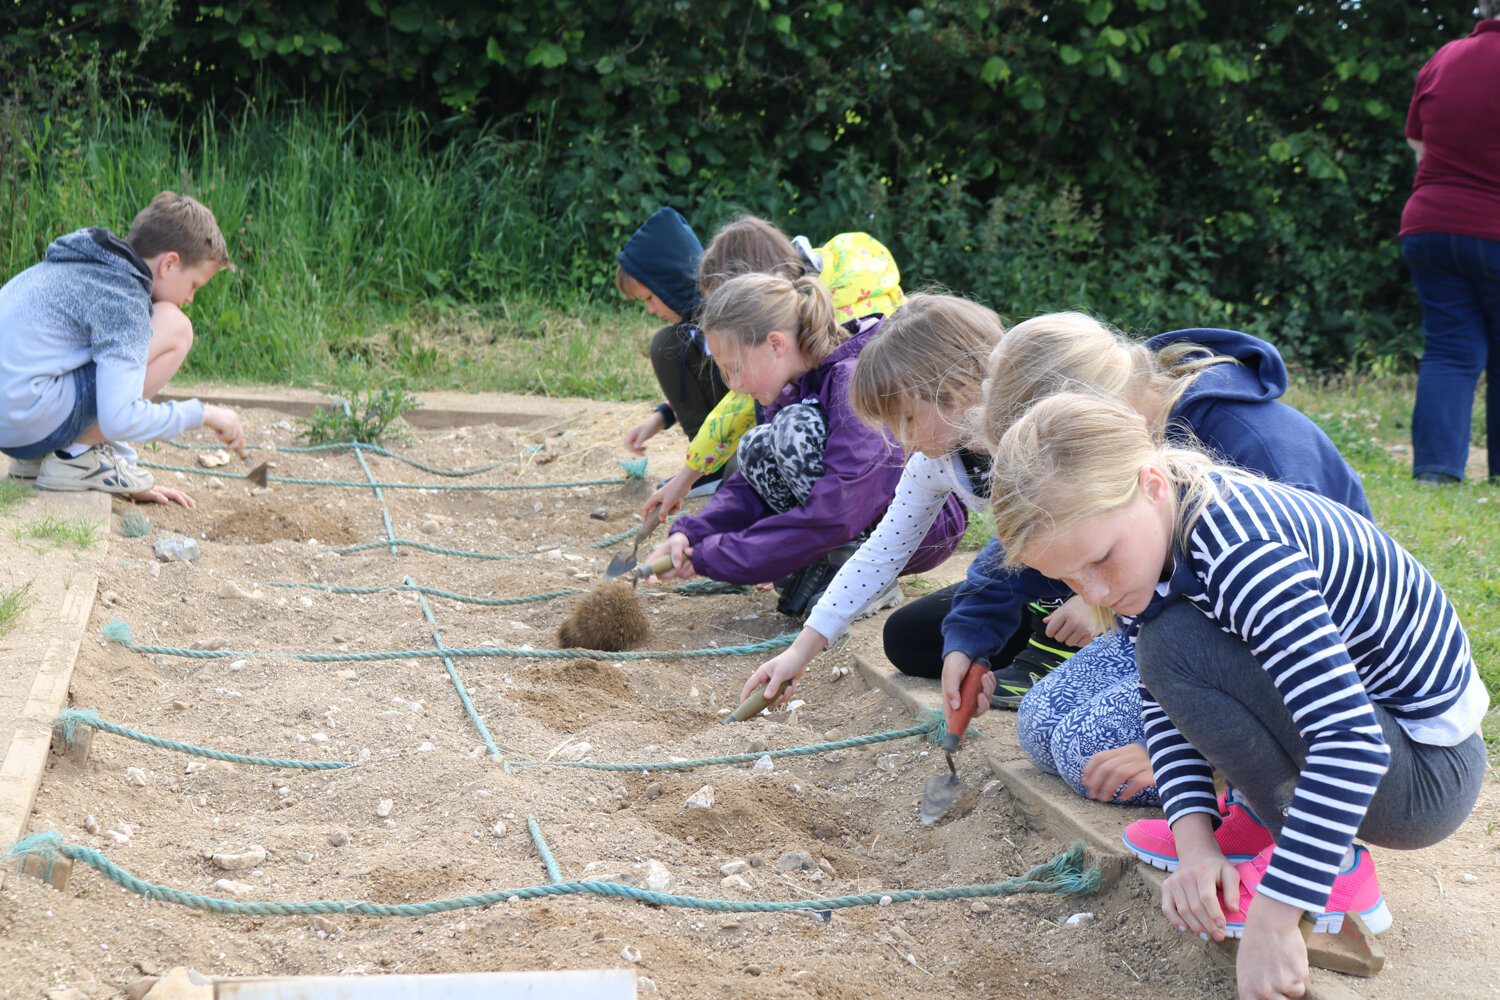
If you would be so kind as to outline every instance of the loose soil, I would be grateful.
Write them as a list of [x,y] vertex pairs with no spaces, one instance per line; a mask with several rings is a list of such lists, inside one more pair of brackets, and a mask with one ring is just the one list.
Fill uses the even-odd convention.
[[[1050,859],[1066,846],[1020,824],[976,754],[959,754],[960,774],[981,793],[969,812],[925,829],[915,807],[924,780],[944,766],[937,750],[913,739],[777,761],[769,774],[740,765],[648,774],[531,766],[506,774],[463,709],[443,661],[431,656],[308,664],[277,653],[414,650],[487,647],[549,649],[576,596],[499,608],[428,597],[435,627],[412,592],[341,594],[332,588],[416,584],[493,599],[592,587],[618,545],[588,546],[635,525],[640,493],[599,485],[502,492],[383,489],[383,502],[395,537],[509,558],[485,560],[386,546],[340,555],[329,548],[385,539],[382,505],[371,489],[280,483],[256,496],[238,479],[213,488],[203,473],[155,473],[198,499],[196,510],[117,502],[96,606],[74,674],[70,700],[122,725],[217,750],[287,758],[363,761],[344,771],[279,770],[206,761],[99,734],[88,763],[53,757],[30,830],[57,830],[154,883],[212,896],[221,877],[249,885],[243,899],[416,902],[547,882],[525,822],[536,816],[565,879],[642,880],[652,861],[666,869],[674,892],[705,897],[784,900],[998,881]],[[1165,927],[1151,889],[1129,875],[1098,896],[893,904],[836,911],[827,923],[799,913],[725,915],[581,895],[408,918],[231,916],[141,900],[79,864],[66,893],[14,875],[0,888],[1,995],[34,998],[67,986],[94,1000],[119,995],[133,981],[184,964],[211,975],[367,974],[627,966],[622,950],[639,950],[643,992],[676,998],[1061,997],[1185,998],[1233,995],[1232,975],[1207,947]],[[851,674],[829,676],[849,656],[837,650],[815,661],[802,690],[803,708],[721,726],[756,658],[709,654],[678,660],[459,658],[453,663],[504,760],[564,759],[588,743],[587,760],[624,762],[706,757],[904,728],[912,723],[896,703]],[[618,442],[639,407],[580,404],[575,418],[546,427],[421,430],[392,450],[441,468],[507,463],[477,477],[445,480],[376,454],[364,457],[375,480],[429,485],[555,483],[620,477]],[[652,626],[644,650],[710,649],[760,641],[795,629],[764,593],[683,596],[645,585],[637,593]],[[363,481],[352,453],[276,451],[274,477]],[[203,555],[194,563],[159,563],[150,538],[123,538],[118,519],[137,508],[159,529],[197,537]],[[129,652],[97,636],[116,617],[144,644],[241,650],[246,656],[209,659]],[[296,445],[294,426],[280,413],[247,411],[252,444]],[[1473,820],[1461,835],[1481,856],[1464,866],[1495,884],[1496,838]],[[264,846],[265,863],[225,872],[206,856]],[[682,442],[666,434],[653,445],[653,479],[667,475]],[[200,452],[161,447],[146,460],[193,467]],[[1492,996],[1477,970],[1444,996]],[[747,859],[746,888],[722,885],[721,865]],[[788,851],[808,854],[815,868],[782,872],[775,864]],[[685,809],[685,799],[712,785],[712,808]],[[145,785],[131,786],[125,770],[139,767]]]

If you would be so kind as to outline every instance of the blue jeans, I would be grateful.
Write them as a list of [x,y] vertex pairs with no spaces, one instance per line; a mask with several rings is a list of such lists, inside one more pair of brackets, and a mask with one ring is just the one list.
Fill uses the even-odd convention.
[[5,454],[13,458],[25,460],[40,459],[57,450],[74,444],[80,436],[97,422],[96,365],[92,360],[72,372],[74,395],[73,410],[60,425],[39,441],[29,445],[0,449]]
[[1432,472],[1463,478],[1469,447],[1474,394],[1480,372],[1487,372],[1487,430],[1489,476],[1500,477],[1500,241],[1451,234],[1420,234],[1401,238],[1402,255],[1409,265],[1422,310],[1424,343],[1412,422],[1413,474]]

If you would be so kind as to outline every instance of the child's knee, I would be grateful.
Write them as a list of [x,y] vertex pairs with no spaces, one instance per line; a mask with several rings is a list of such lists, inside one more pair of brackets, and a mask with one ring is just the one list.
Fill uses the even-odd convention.
[[192,346],[194,336],[192,322],[178,306],[165,302],[154,303],[151,323],[153,332],[151,342],[150,353],[155,356],[170,352],[185,355]]

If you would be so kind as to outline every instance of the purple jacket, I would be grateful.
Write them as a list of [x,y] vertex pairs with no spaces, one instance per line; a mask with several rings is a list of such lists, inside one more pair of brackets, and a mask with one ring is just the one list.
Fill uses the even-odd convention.
[[[685,533],[692,546],[694,571],[711,579],[733,583],[757,583],[778,579],[806,566],[855,537],[879,520],[892,500],[904,461],[900,450],[857,418],[848,399],[848,388],[860,350],[873,338],[883,319],[877,316],[860,320],[859,331],[820,364],[791,385],[765,411],[769,422],[782,407],[795,402],[816,402],[828,423],[828,438],[823,458],[824,472],[804,506],[779,514],[773,512],[738,471],[732,473],[701,512],[674,521],[671,531]],[[903,572],[916,573],[935,567],[953,553],[965,529],[966,517],[958,497],[950,497]]]

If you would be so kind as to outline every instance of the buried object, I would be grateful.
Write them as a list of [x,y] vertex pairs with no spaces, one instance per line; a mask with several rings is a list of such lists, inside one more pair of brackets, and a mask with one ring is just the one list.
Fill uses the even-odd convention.
[[618,651],[632,649],[642,644],[649,634],[649,622],[634,593],[633,586],[621,579],[602,584],[580,598],[559,627],[557,637],[560,646],[610,651]]

